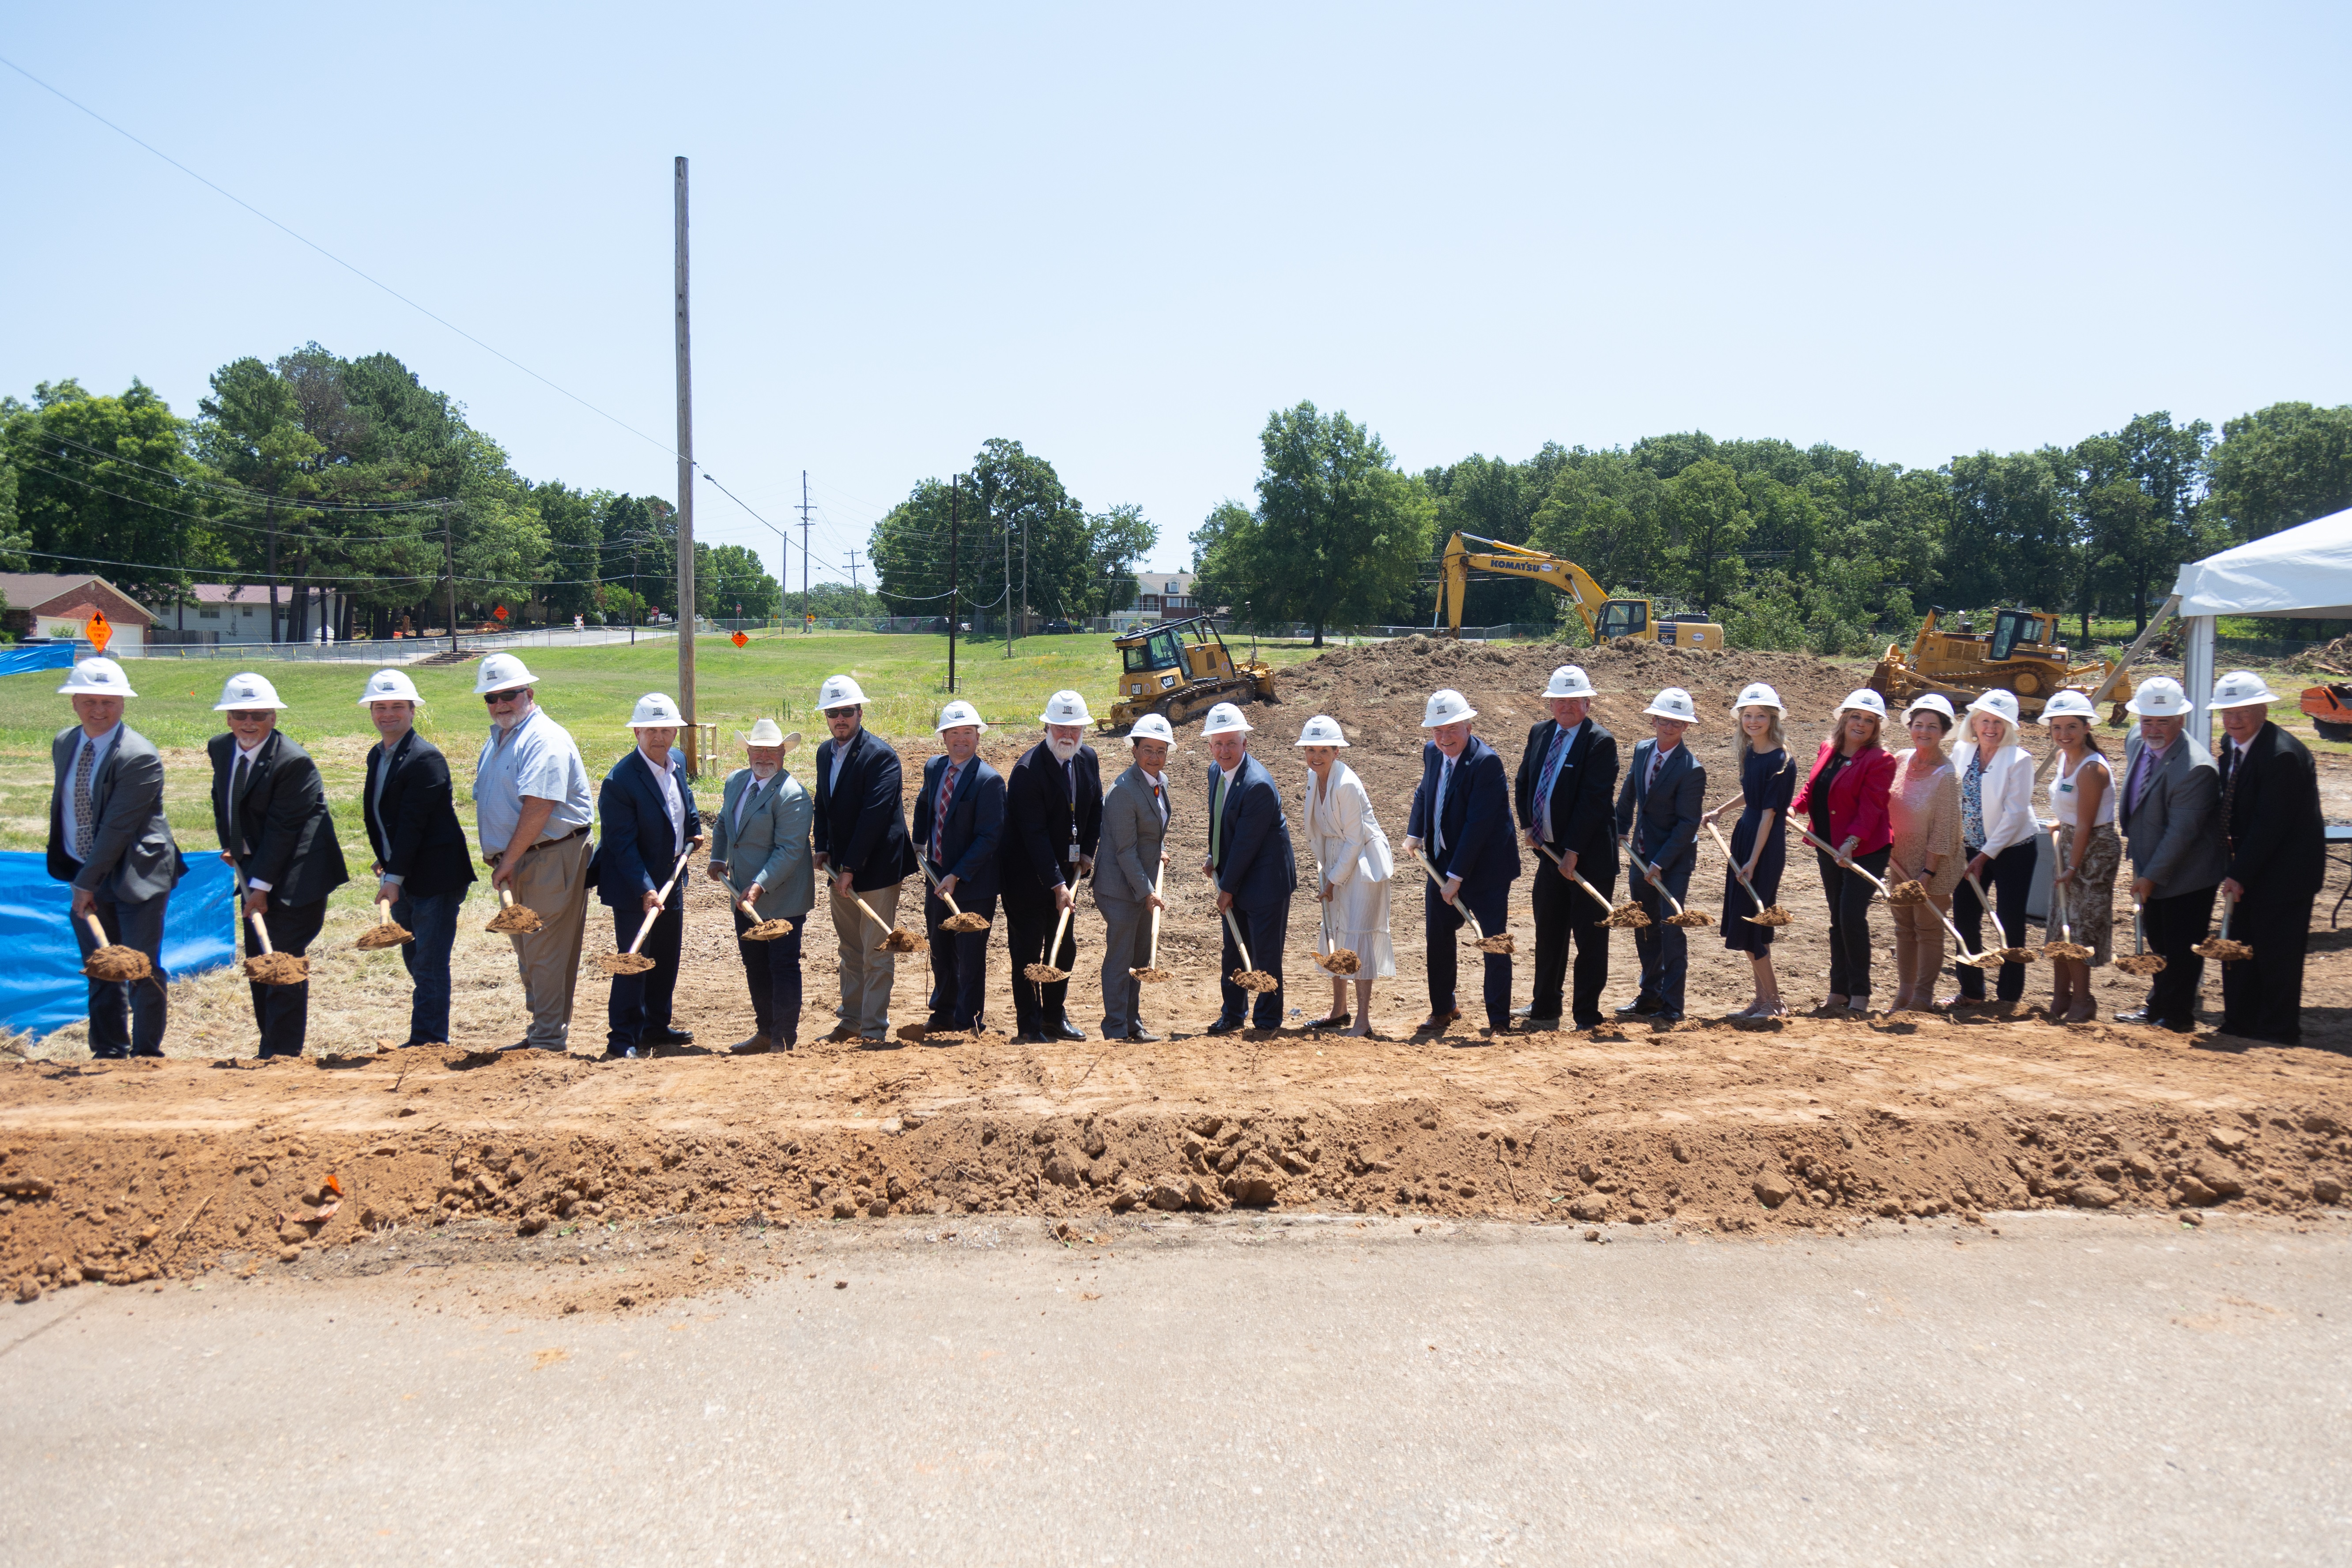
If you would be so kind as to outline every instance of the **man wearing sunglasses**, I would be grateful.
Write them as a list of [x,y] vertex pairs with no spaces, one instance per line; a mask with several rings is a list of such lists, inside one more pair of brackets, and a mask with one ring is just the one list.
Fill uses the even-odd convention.
[[535,707],[533,676],[513,654],[493,654],[481,660],[475,689],[484,701],[492,726],[478,760],[474,787],[479,846],[493,872],[491,886],[541,917],[538,931],[509,934],[516,952],[530,1018],[525,1039],[509,1047],[565,1051],[584,936],[592,807],[585,765],[571,733]]
[[[244,902],[247,954],[261,952],[257,925],[274,951],[302,956],[321,929],[329,893],[350,879],[317,766],[299,745],[277,729],[278,714],[284,706],[268,679],[247,671],[230,677],[214,710],[225,714],[229,731],[206,742],[213,769],[212,803],[223,858],[236,866]],[[260,1038],[259,1057],[300,1056],[306,1041],[308,981],[287,985],[249,984]]]

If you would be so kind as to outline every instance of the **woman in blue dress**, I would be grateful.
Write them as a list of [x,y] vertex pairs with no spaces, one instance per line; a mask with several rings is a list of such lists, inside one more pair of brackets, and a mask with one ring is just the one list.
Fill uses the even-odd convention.
[[1740,766],[1741,795],[1705,814],[1706,824],[1738,803],[1742,808],[1729,845],[1736,865],[1727,868],[1721,927],[1727,948],[1750,955],[1756,993],[1748,1007],[1730,1016],[1738,1019],[1786,1016],[1770,957],[1774,929],[1743,918],[1759,911],[1738,875],[1744,870],[1758,900],[1768,909],[1776,904],[1786,857],[1785,817],[1799,782],[1781,731],[1785,708],[1773,686],[1758,681],[1742,689],[1734,706],[1739,730],[1734,745]]

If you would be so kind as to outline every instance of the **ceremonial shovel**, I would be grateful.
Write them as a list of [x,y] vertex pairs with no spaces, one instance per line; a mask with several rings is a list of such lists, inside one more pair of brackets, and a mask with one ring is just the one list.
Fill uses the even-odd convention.
[[[1488,938],[1483,931],[1475,915],[1466,905],[1457,901],[1453,905],[1462,915],[1473,938],[1473,944],[1483,952],[1507,956],[1515,952],[1515,941],[1507,931]],[[1411,852],[1432,882],[1443,891],[1444,881],[1417,848]]]
[[2224,913],[2219,934],[2195,945],[2192,951],[2200,956],[2225,963],[2243,961],[2254,956],[2251,945],[2229,939],[2228,932],[2234,912],[2235,900],[2225,894],[2223,901]]
[[[2057,913],[2061,942],[2044,943],[2043,952],[2045,957],[2054,960],[2086,960],[2092,956],[2092,949],[2072,941],[2069,902],[2064,886],[2053,878],[2052,888],[2053,908]],[[2060,827],[2053,823],[2051,832],[2057,870],[2062,873],[2067,869],[2059,845]]]
[[[1645,927],[1652,923],[1636,900],[1630,898],[1622,904],[1612,906],[1603,895],[1578,872],[1569,871],[1570,878],[1604,910],[1605,917],[1599,924],[1605,929],[1633,929]],[[1562,864],[1549,847],[1539,843],[1536,846],[1540,854],[1558,866]]]
[[110,943],[101,923],[94,912],[88,912],[82,917],[89,924],[99,944],[85,962],[83,972],[88,977],[109,982],[131,982],[149,977],[152,973],[152,963],[145,953],[125,945]]
[[379,923],[369,928],[354,942],[355,948],[370,951],[396,947],[415,940],[413,932],[394,922],[391,917],[392,900],[378,899]]
[[[1919,884],[1912,880],[1902,885],[1916,891],[1899,901],[1888,885],[1843,856],[1809,831],[1791,811],[1787,820],[1809,844],[1845,864],[1886,896],[1891,905],[1899,902],[1906,906],[1923,903],[1934,906]],[[1957,963],[1986,969],[2004,961],[2000,954],[2006,952],[2021,955],[2008,962],[2025,962],[2034,956],[2029,949],[1998,950],[1992,953],[1969,954],[1967,943],[1947,914],[1939,909],[1937,917],[1953,937],[1960,955]],[[1970,877],[1971,885],[1978,888],[1979,899],[1983,900],[1982,888]]]
[[1240,954],[1242,967],[1236,970],[1230,978],[1239,988],[1255,993],[1269,992],[1278,989],[1278,984],[1272,975],[1257,969],[1254,966],[1246,946],[1228,909],[1221,911]]
[[310,978],[309,960],[305,957],[278,952],[271,947],[266,926],[261,919],[247,913],[245,919],[262,949],[261,953],[246,959],[243,966],[249,979],[258,984],[278,985],[299,984]]
[[[1129,974],[1139,982],[1161,983],[1172,978],[1169,973],[1156,966],[1156,949],[1162,909],[1155,906],[1152,910],[1150,942],[1146,965],[1140,968],[1130,968]],[[1167,862],[1163,857],[1156,877],[1153,890],[1155,896],[1160,895],[1163,886]]]
[[1040,984],[1057,983],[1069,978],[1069,973],[1049,962],[1058,952],[1064,933],[1067,928],[1076,905],[1076,899],[1073,893],[1069,903],[1065,906],[1057,921],[1051,942],[1045,952],[1046,962],[1027,963],[1024,971],[1024,976]]
[[645,957],[638,951],[661,910],[698,842],[694,840],[681,854],[670,878],[657,892],[656,909],[645,912],[637,933],[625,952],[597,956],[595,963],[609,973],[616,975],[646,973],[656,967],[655,961]]
[[[1354,975],[1360,970],[1360,956],[1352,950],[1339,949],[1329,934],[1329,900],[1322,900],[1318,938],[1318,949],[1312,958],[1315,963],[1335,975]],[[1317,882],[1319,896],[1326,880],[1319,862],[1317,866]],[[1325,942],[1331,944],[1328,955],[1322,949]]]
[[2136,900],[2133,905],[2135,945],[2134,953],[2116,961],[2116,967],[2121,972],[2140,977],[2150,977],[2167,968],[2168,961],[2162,954],[2150,954],[2145,951],[2143,907]]
[[940,924],[943,931],[964,933],[986,931],[989,922],[978,913],[961,911],[951,896],[940,891],[939,879],[934,878],[928,864],[919,855],[919,864],[927,881],[950,910],[950,917]]
[[1708,832],[1725,854],[1736,878],[1756,904],[1758,913],[1742,919],[1765,927],[1779,927],[1791,923],[1792,918],[1785,909],[1776,904],[1768,908],[1764,905],[1748,877],[1712,822],[1706,824]]
[[501,907],[484,928],[490,932],[512,934],[530,934],[541,930],[543,921],[537,912],[526,907],[516,904],[509,887],[500,886],[498,890]]

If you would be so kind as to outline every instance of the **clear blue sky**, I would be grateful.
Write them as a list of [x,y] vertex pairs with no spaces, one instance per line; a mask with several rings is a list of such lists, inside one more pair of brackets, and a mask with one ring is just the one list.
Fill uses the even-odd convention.
[[[2080,438],[2150,409],[2219,421],[2276,399],[2352,402],[2352,312],[2345,309],[2352,11],[2342,5],[1696,6],[494,6],[23,5],[0,25],[0,53],[573,393],[666,443],[672,437],[671,156],[693,159],[697,450],[710,471],[781,524],[810,470],[821,575],[918,479],[953,471],[990,436],[1021,439],[1090,508],[1137,501],[1161,531],[1153,565],[1182,564],[1186,535],[1222,497],[1249,497],[1266,413],[1306,398],[1370,423],[1406,468],[1679,430],[1835,443],[1909,465]],[[111,391],[139,375],[191,415],[215,366],[315,341],[346,355],[387,350],[461,401],[530,478],[670,495],[674,459],[382,294],[13,74],[0,70],[6,201],[0,391],[67,376]],[[699,532],[774,552],[774,538],[705,487]]]

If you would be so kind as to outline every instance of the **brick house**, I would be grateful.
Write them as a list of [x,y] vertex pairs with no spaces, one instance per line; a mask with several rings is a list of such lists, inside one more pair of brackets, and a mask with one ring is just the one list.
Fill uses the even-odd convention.
[[89,574],[0,574],[0,594],[5,594],[6,607],[0,625],[21,637],[82,639],[82,627],[95,610],[103,610],[113,629],[109,652],[137,658],[156,618],[152,613],[106,580]]

